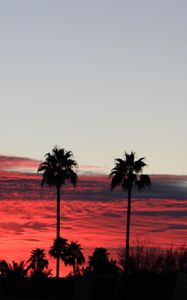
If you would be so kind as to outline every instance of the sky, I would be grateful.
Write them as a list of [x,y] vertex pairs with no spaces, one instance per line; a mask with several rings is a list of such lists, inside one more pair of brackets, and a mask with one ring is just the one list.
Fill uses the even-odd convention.
[[[36,248],[44,248],[54,275],[55,273],[55,261],[49,257],[48,252],[56,235],[56,190],[46,186],[42,188],[41,183],[42,175],[34,172],[41,161],[23,157],[7,156],[0,155],[0,237],[1,244],[0,251],[0,259],[5,259],[9,262],[24,260],[28,260],[31,251]],[[62,188],[61,209],[61,235],[69,241],[78,241],[81,245],[87,263],[88,257],[96,247],[103,247],[107,249],[111,257],[117,260],[118,253],[125,245],[127,194],[120,189],[110,190],[110,178],[104,174],[85,174],[79,174],[79,181],[75,189],[68,184]],[[187,175],[151,175],[152,187],[141,191],[133,190],[132,197],[131,228],[130,242],[132,246],[137,244],[156,247],[170,248],[186,246],[187,242],[187,225],[186,221],[187,209],[187,200],[186,193]],[[61,265],[61,276],[67,275],[71,269]]]
[[1,115],[0,121],[1,135],[1,154],[42,160],[45,153],[51,151],[55,144],[73,152],[75,158],[80,166],[88,166],[86,171],[90,172],[89,166],[94,166],[104,173],[108,173],[113,166],[115,157],[123,157],[124,151],[135,151],[138,157],[145,156],[148,167],[146,172],[150,174],[174,174],[183,175],[187,174],[187,162],[186,158],[187,148],[186,136],[187,126],[186,118],[187,108],[186,96],[187,64],[186,58],[187,46],[187,37],[186,33],[187,23],[186,15],[187,3],[182,0],[135,1],[85,0],[76,1],[42,0],[8,0],[0,2],[0,36],[1,40],[0,59],[0,93]]
[[78,240],[88,255],[97,246],[107,247],[112,254],[124,244],[126,212],[126,194],[120,190],[110,191],[108,174],[114,166],[114,159],[118,157],[122,158],[125,151],[135,151],[138,157],[144,157],[147,165],[144,172],[151,175],[152,188],[141,193],[133,192],[131,238],[131,243],[144,240],[152,245],[175,246],[187,243],[186,229],[187,201],[187,158],[186,122],[187,106],[187,62],[186,58],[187,48],[187,2],[183,0],[118,0],[114,1],[106,0],[7,0],[0,2],[0,128],[1,136],[0,159],[0,233],[1,239],[0,258],[20,260],[27,259],[31,250],[35,247],[42,247],[48,250],[56,234],[55,227],[55,191],[40,187],[41,175],[36,173],[39,163],[44,160],[45,153],[50,152],[55,145],[72,151],[79,166],[79,183],[76,189],[67,186],[63,192],[61,222],[63,230],[63,236],[69,240]]

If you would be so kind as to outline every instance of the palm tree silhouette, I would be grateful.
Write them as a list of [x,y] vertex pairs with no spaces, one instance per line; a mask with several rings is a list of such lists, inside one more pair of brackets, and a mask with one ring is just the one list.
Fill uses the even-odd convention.
[[40,272],[44,270],[46,268],[48,268],[48,264],[49,264],[48,260],[46,259],[46,255],[44,249],[37,248],[32,250],[31,255],[27,262],[29,263],[29,268],[33,269],[35,271]]
[[85,259],[82,250],[81,245],[77,242],[71,242],[68,246],[66,250],[65,266],[66,265],[71,265],[73,268],[73,273],[75,277],[78,267],[82,265],[85,261]]
[[128,155],[125,151],[125,155],[124,159],[120,159],[120,158],[115,159],[115,166],[111,171],[110,175],[108,176],[112,177],[111,186],[111,190],[120,185],[122,189],[128,192],[128,203],[127,214],[126,237],[126,243],[125,260],[126,272],[128,272],[129,266],[129,247],[130,227],[131,205],[132,190],[135,186],[137,189],[141,189],[147,186],[151,186],[151,180],[149,176],[148,175],[144,175],[142,174],[142,170],[146,165],[144,162],[144,157],[141,158],[137,160],[135,160],[135,154],[136,153],[132,152]]
[[[77,166],[77,162],[73,159],[73,155],[71,151],[67,151],[63,148],[59,149],[56,145],[52,150],[52,154],[48,153],[45,156],[46,158],[44,162],[39,165],[38,172],[43,172],[42,186],[45,184],[56,187],[57,197],[56,220],[56,239],[58,240],[60,237],[60,205],[61,187],[68,181],[75,187],[77,183],[78,177],[76,173],[73,169]],[[56,269],[56,277],[59,277],[60,258],[61,257],[57,256]]]
[[67,243],[67,239],[65,239],[61,237],[57,238],[59,239],[55,239],[53,244],[50,248],[49,252],[50,256],[56,259],[58,258],[62,260],[65,264],[66,258],[66,254],[68,245]]
[[93,253],[89,258],[88,262],[89,268],[93,273],[97,275],[101,275],[109,261],[109,254],[106,248],[100,247],[95,249]]
[[25,261],[21,261],[18,263],[14,261],[12,261],[12,264],[10,264],[3,260],[0,264],[1,269],[1,273],[3,269],[3,277],[6,277],[13,280],[18,280],[26,277],[28,273],[28,267],[26,267],[26,263]]
[[115,260],[109,258],[109,253],[107,249],[102,247],[98,247],[97,249],[96,247],[92,255],[90,256],[89,257],[87,270],[86,271],[97,276],[110,275],[116,275],[119,273],[119,269],[118,268]]

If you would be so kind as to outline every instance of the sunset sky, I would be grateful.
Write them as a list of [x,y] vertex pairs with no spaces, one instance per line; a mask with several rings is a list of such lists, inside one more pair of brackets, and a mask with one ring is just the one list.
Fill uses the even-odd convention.
[[[13,258],[18,259],[21,252],[25,258],[31,249],[38,246],[49,248],[55,232],[55,192],[40,188],[41,176],[36,174],[37,166],[44,158],[44,154],[51,151],[55,144],[72,151],[79,165],[80,183],[76,190],[68,188],[63,195],[62,219],[65,238],[81,241],[82,246],[91,249],[102,241],[102,245],[112,249],[123,245],[125,233],[125,194],[119,191],[110,192],[108,175],[114,164],[114,159],[123,156],[124,151],[135,151],[138,157],[145,156],[147,165],[145,172],[152,175],[153,183],[151,190],[134,194],[132,225],[132,240],[144,239],[164,245],[187,243],[187,225],[186,221],[187,209],[187,141],[186,137],[187,127],[186,117],[187,113],[187,62],[186,58],[187,48],[187,2],[183,0],[119,0],[115,1],[105,0],[68,0],[8,0],[0,2],[0,35],[1,39],[0,56],[0,111],[1,144],[0,153],[0,209],[1,257],[6,254],[8,259]],[[13,253],[14,246],[19,250]]]

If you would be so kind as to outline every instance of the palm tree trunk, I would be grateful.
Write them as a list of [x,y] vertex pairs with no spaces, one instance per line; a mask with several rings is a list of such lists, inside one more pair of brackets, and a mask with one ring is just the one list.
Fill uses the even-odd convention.
[[[56,239],[58,240],[60,237],[60,187],[57,186],[57,210],[56,213],[57,211],[56,219],[57,217],[56,230]],[[59,278],[60,262],[60,256],[57,256],[56,267],[56,277]]]
[[74,261],[73,265],[73,269],[74,277],[76,276],[76,263]]
[[130,224],[131,208],[131,187],[129,187],[128,192],[128,200],[127,217],[126,234],[126,244],[125,261],[125,270],[127,274],[129,270],[129,246],[130,230]]

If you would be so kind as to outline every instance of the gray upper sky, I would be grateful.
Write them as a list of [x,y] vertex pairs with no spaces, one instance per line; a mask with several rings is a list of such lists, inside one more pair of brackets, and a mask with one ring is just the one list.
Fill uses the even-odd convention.
[[187,111],[187,17],[187,2],[180,0],[146,0],[111,1],[99,0],[70,0],[66,1],[60,0],[0,0],[0,93],[1,115],[0,119],[1,137],[0,154],[23,156],[42,159],[45,153],[50,151],[55,144],[73,151],[75,158],[80,165],[101,165],[106,172],[112,168],[114,158],[123,156],[123,150],[136,152],[138,156],[146,156],[148,167],[146,171],[150,173],[187,174],[187,141],[186,137],[187,127],[186,115]]

